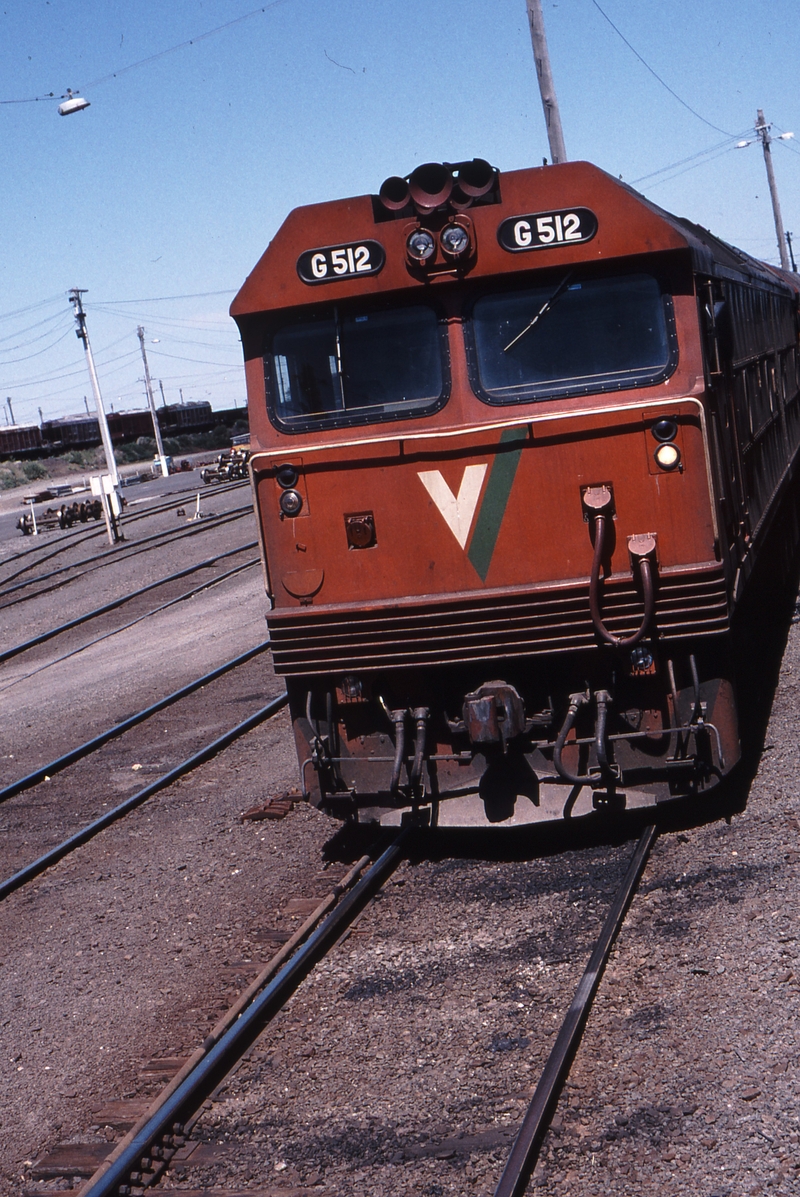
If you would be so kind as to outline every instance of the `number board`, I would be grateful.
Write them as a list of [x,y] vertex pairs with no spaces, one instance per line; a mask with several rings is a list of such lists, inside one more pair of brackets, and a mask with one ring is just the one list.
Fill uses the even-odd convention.
[[301,254],[297,262],[298,275],[303,282],[310,285],[335,281],[346,278],[379,273],[385,263],[385,252],[383,246],[376,241],[368,240],[359,243],[325,247],[308,250]]
[[552,211],[512,217],[502,222],[498,229],[498,239],[501,247],[510,252],[520,252],[551,247],[561,244],[587,242],[597,233],[598,223],[597,218],[591,210],[582,207],[569,210]]

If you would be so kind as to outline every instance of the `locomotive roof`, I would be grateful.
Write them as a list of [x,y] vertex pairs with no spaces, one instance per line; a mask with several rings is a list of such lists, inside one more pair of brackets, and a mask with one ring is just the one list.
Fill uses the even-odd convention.
[[[498,202],[478,202],[465,213],[477,249],[466,275],[472,279],[517,273],[535,268],[569,266],[601,260],[669,251],[689,251],[694,268],[705,274],[756,281],[776,287],[788,285],[799,291],[797,277],[774,268],[723,242],[701,226],[664,211],[625,183],[587,162],[576,162],[503,173],[498,176]],[[424,272],[408,269],[405,240],[415,227],[444,219],[437,213],[419,218],[411,211],[399,214],[383,213],[375,196],[365,195],[296,208],[290,213],[235,298],[229,310],[234,318],[340,299],[401,292],[425,291],[452,280],[453,271],[425,277]],[[519,218],[570,214],[574,209],[595,217],[595,231],[575,245],[567,242],[534,246],[535,253],[512,252],[499,241],[500,226]],[[385,253],[385,262],[361,276],[352,269],[339,278],[331,274],[318,280],[300,277],[300,259],[323,250],[356,249],[365,242]]]

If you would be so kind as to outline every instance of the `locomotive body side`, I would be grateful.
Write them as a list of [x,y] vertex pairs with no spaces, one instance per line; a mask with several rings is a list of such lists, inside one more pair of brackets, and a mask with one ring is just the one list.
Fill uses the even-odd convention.
[[[786,279],[661,211],[592,166],[579,163],[502,175],[473,206],[397,202],[387,214],[372,196],[292,212],[232,306],[245,349],[254,487],[271,609],[268,619],[276,671],[286,676],[305,792],[342,816],[427,803],[446,822],[446,798],[469,795],[490,823],[559,817],[605,806],[638,806],[709,790],[737,764],[739,743],[729,636],[732,616],[769,527],[790,489],[799,431],[796,296]],[[748,304],[762,314],[759,332],[747,318]]]

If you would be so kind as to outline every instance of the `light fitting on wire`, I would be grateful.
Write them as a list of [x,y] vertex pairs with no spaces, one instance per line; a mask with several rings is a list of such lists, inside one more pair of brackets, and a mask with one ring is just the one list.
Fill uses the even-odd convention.
[[63,116],[82,110],[90,106],[90,102],[68,88],[65,97],[62,97],[63,101],[58,107],[58,113]]

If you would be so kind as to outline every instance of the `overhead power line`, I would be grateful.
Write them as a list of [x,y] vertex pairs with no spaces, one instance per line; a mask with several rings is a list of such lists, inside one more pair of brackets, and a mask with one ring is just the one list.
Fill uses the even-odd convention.
[[687,103],[650,65],[628,40],[596,0],[592,0],[594,6],[635,56],[659,83],[686,109],[698,119],[709,127],[729,137],[734,135],[709,121]]
[[[230,28],[263,14],[270,10],[289,2],[289,0],[273,0],[271,2],[185,41],[155,53],[135,62],[122,67],[83,85],[83,90],[98,86],[129,72],[140,68],[219,34]],[[0,100],[0,104],[8,104],[31,103],[59,98],[53,91],[41,95],[19,99]]]
[[175,301],[187,299],[202,298],[236,294],[236,289],[227,289],[218,291],[177,295],[163,297],[152,297],[140,299],[102,300],[94,302],[91,306],[95,308],[106,305],[141,304],[159,302]]

